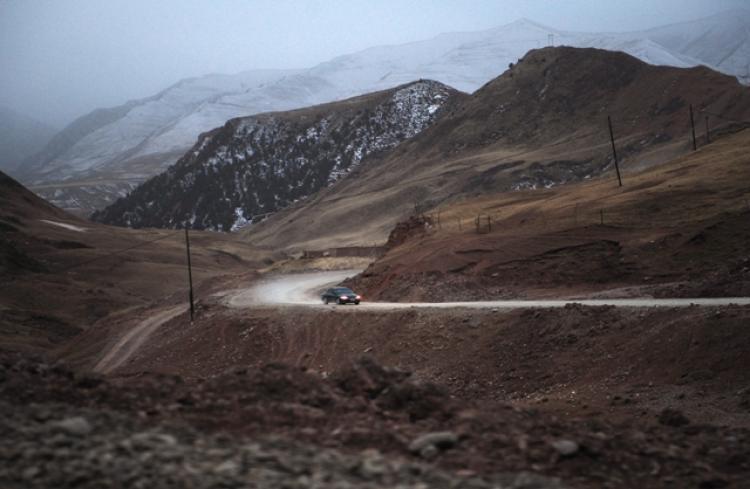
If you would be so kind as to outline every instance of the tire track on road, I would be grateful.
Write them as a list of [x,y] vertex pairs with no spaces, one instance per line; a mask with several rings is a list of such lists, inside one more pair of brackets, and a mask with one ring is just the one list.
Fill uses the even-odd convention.
[[163,324],[184,312],[188,308],[187,304],[182,304],[165,310],[148,318],[140,323],[129,331],[112,346],[95,366],[94,371],[107,374],[111,372],[123,364],[135,353],[154,331],[155,331]]

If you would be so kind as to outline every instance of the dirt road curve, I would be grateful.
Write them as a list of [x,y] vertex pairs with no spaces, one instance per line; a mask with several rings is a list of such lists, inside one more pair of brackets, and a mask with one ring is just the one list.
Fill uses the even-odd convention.
[[[242,308],[257,305],[297,305],[326,307],[321,304],[320,295],[323,290],[359,273],[359,269],[340,271],[307,273],[273,277],[253,287],[232,292],[226,295],[225,303],[231,307]],[[693,305],[706,306],[720,306],[733,304],[750,305],[750,298],[713,298],[663,299],[642,298],[638,299],[542,300],[515,300],[427,303],[409,303],[363,302],[358,308],[365,309],[397,309],[417,307],[428,308],[496,308],[500,309],[535,308],[559,308],[571,303],[594,306],[609,305],[621,307],[685,307]]]
[[187,305],[183,304],[163,311],[143,321],[129,331],[115,343],[96,365],[93,369],[98,372],[105,373],[111,372],[126,361],[146,340],[150,335],[163,324],[186,310]]

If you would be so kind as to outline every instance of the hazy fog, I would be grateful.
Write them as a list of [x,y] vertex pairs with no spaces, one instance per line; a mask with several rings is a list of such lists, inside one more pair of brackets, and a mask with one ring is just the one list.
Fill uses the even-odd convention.
[[629,31],[698,18],[729,9],[749,6],[747,0],[637,0],[614,2],[595,0],[316,0],[245,0],[158,0],[0,0],[0,104],[59,127],[95,108],[117,105],[131,99],[152,95],[182,78],[214,72],[230,73],[257,68],[306,68],[332,57],[376,45],[399,43],[428,38],[442,32],[479,30],[501,25],[524,17],[561,29],[585,31]]

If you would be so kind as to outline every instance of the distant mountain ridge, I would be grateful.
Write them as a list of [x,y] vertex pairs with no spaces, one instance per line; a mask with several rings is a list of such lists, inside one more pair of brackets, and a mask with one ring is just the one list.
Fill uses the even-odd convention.
[[224,126],[203,135],[192,149],[174,165],[105,209],[94,213],[92,218],[103,223],[137,227],[182,227],[187,224],[194,229],[235,230],[249,223],[255,215],[274,212],[333,183],[356,168],[369,156],[387,151],[429,127],[452,101],[463,96],[445,85],[431,81],[419,81],[407,85],[346,100],[294,111],[271,113],[229,120]]
[[[306,70],[269,72],[258,71],[232,76],[213,75],[180,82],[159,95],[135,103],[114,120],[103,119],[64,144],[51,145],[42,153],[26,162],[23,180],[39,193],[63,208],[85,210],[101,207],[130,191],[133,187],[166,168],[188,150],[199,134],[221,125],[230,118],[264,112],[294,109],[390,88],[419,79],[433,79],[470,93],[501,73],[529,50],[552,44],[623,51],[649,63],[683,67],[705,64],[750,82],[750,39],[750,11],[739,10],[695,21],[631,33],[579,33],[559,30],[524,19],[486,31],[442,34],[432,39],[402,45],[377,47],[338,57]],[[78,120],[73,126],[87,126]]]
[[46,124],[5,107],[0,107],[0,171],[17,173],[22,161],[30,155],[40,151],[54,135],[57,130]]

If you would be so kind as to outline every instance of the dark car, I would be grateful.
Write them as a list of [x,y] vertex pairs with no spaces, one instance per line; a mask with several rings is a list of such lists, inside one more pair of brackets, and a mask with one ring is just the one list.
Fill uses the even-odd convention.
[[361,296],[352,291],[351,289],[343,287],[334,287],[326,290],[322,295],[322,300],[325,304],[334,303],[343,304],[352,303],[356,305],[360,304]]

